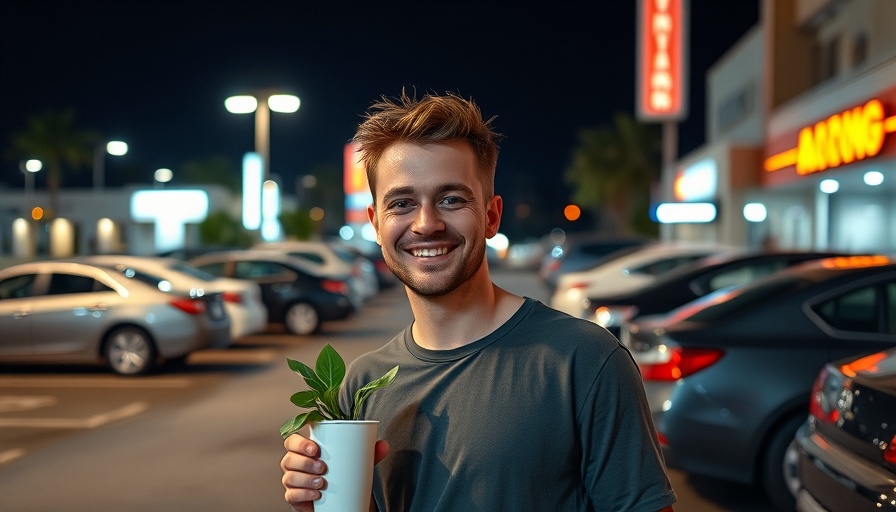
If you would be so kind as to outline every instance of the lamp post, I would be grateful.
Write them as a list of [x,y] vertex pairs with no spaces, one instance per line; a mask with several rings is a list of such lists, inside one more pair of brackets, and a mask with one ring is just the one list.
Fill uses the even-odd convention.
[[25,189],[27,199],[32,199],[34,192],[34,174],[38,172],[42,169],[43,165],[41,161],[36,159],[30,159],[20,163],[20,169],[23,173],[25,178]]
[[166,168],[161,168],[154,171],[154,176],[155,188],[164,188],[164,184],[170,181],[173,177],[173,170]]
[[105,161],[105,157],[106,153],[116,156],[121,156],[127,153],[128,149],[128,145],[124,142],[120,141],[109,141],[97,145],[94,152],[93,177],[93,187],[94,191],[101,191],[104,187]]
[[249,95],[240,95],[228,97],[225,101],[225,107],[229,112],[239,114],[255,112],[255,152],[262,156],[263,170],[263,179],[269,179],[271,175],[269,150],[270,136],[270,112],[293,113],[299,109],[300,100],[297,96],[277,93],[272,90],[258,90]]

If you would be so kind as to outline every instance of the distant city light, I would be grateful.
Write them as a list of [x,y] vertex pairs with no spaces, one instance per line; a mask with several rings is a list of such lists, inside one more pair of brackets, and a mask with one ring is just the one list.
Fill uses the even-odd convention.
[[120,141],[109,141],[106,146],[107,153],[114,156],[120,156],[125,155],[128,151],[128,146],[126,142]]
[[33,220],[38,220],[42,219],[44,215],[44,210],[40,207],[34,207],[31,212],[31,216]]
[[870,186],[877,186],[883,183],[884,177],[882,173],[878,171],[870,171],[864,174],[863,179],[866,184]]
[[831,194],[837,192],[839,189],[839,182],[834,179],[826,179],[821,181],[819,187],[820,191],[827,194]]
[[41,170],[43,166],[42,161],[35,159],[30,159],[25,162],[25,168],[28,172],[35,173]]
[[747,203],[743,209],[743,214],[745,219],[750,222],[763,222],[767,217],[767,210],[764,204],[760,203]]
[[717,212],[715,205],[711,203],[662,203],[656,207],[656,217],[657,221],[664,224],[677,223],[707,223],[715,220]]
[[347,241],[352,239],[354,236],[354,229],[349,226],[345,225],[340,228],[339,234],[342,239]]
[[564,207],[564,217],[569,221],[575,221],[579,219],[581,215],[581,209],[577,205],[571,204]]

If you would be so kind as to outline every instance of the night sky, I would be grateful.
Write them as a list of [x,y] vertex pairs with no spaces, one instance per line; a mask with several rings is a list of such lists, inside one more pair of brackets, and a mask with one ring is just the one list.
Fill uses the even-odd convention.
[[[301,109],[294,114],[271,113],[271,167],[290,192],[298,177],[328,166],[342,170],[342,151],[369,104],[382,95],[397,96],[403,87],[423,92],[453,91],[476,100],[486,116],[496,115],[495,128],[504,135],[496,185],[508,206],[524,201],[534,204],[536,213],[559,210],[569,194],[561,179],[581,128],[608,125],[616,111],[635,112],[635,1],[603,0],[588,2],[351,2],[245,1],[124,2],[12,0],[3,6],[0,20],[0,187],[17,188],[24,184],[18,162],[7,154],[12,133],[24,129],[27,119],[48,109],[75,109],[79,127],[95,130],[109,138],[127,141],[131,151],[124,157],[107,157],[107,185],[116,186],[116,169],[145,169],[145,185],[152,183],[152,171],[162,166],[177,170],[186,162],[224,155],[238,169],[243,153],[254,149],[254,115],[231,115],[223,107],[225,97],[262,87],[277,87],[301,97]],[[679,152],[684,154],[704,142],[704,71],[759,19],[759,0],[690,0],[690,116],[679,128]],[[64,187],[91,186],[90,170],[66,173]]]

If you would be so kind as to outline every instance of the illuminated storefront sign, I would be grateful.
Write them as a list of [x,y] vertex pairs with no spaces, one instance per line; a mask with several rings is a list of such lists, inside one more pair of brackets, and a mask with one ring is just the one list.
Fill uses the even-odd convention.
[[154,223],[155,231],[155,237],[154,244],[156,252],[160,252],[183,247],[185,239],[185,224],[190,223],[199,223],[207,217],[209,209],[209,199],[207,193],[203,190],[194,189],[184,190],[141,190],[133,193],[130,200],[131,219],[136,222],[143,222]]
[[360,160],[357,143],[348,143],[344,149],[344,177],[345,211],[346,222],[362,224],[368,222],[366,210],[368,205],[372,203],[372,196],[368,185],[366,173],[364,166]]
[[802,176],[819,172],[875,157],[883,152],[890,133],[896,132],[896,115],[887,116],[885,102],[878,97],[862,104],[834,114],[811,125],[800,128],[796,137],[796,146],[775,152],[764,161],[764,170],[770,173],[789,169],[797,175]]
[[715,199],[717,195],[718,171],[715,159],[707,158],[696,162],[678,171],[675,176],[673,184],[673,196],[676,201],[705,201]]
[[637,109],[639,120],[679,120],[686,117],[686,51],[685,53],[687,0],[639,0],[638,5],[638,52]]

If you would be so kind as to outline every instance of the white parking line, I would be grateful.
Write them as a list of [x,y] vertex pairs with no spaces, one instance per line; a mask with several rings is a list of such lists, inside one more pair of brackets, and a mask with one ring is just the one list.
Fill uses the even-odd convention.
[[0,428],[45,428],[68,429],[87,429],[96,428],[111,422],[137,415],[147,410],[149,406],[146,402],[138,401],[108,412],[97,414],[83,419],[73,418],[0,418]]
[[0,452],[0,464],[4,464],[12,461],[21,457],[26,453],[24,449],[19,448],[15,448]]
[[185,378],[162,378],[158,379],[144,378],[76,378],[54,377],[40,377],[32,378],[26,377],[20,378],[0,377],[0,388],[5,387],[63,387],[70,388],[74,387],[97,388],[143,388],[147,389],[164,388],[185,388],[191,386],[191,382]]

